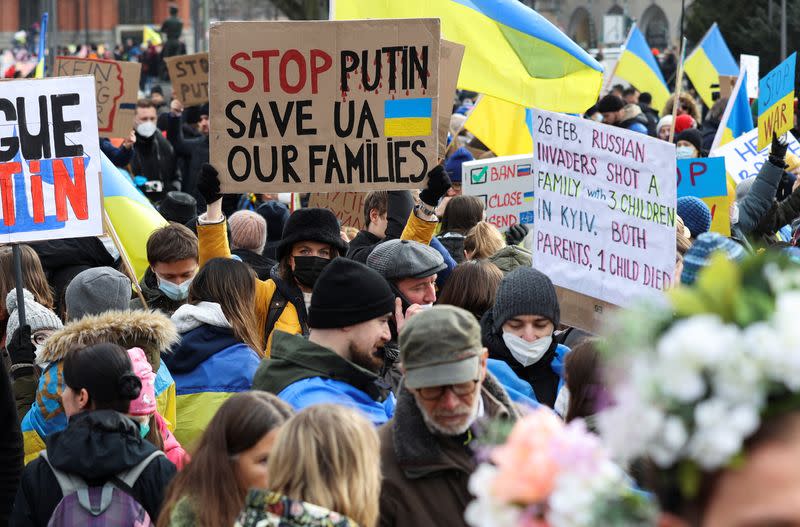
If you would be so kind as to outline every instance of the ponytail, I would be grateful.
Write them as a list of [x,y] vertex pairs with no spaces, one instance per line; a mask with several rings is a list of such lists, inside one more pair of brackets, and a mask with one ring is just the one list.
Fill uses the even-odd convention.
[[64,383],[74,391],[86,390],[89,396],[89,401],[97,410],[109,409],[128,414],[131,401],[138,397],[142,387],[140,379],[134,374],[131,361],[126,350],[118,345],[110,343],[102,343],[69,352],[64,360]]

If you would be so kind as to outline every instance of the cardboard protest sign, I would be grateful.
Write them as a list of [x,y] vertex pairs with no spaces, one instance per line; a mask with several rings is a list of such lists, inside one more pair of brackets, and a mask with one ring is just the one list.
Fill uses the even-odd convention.
[[[759,130],[755,129],[724,145],[714,150],[710,155],[716,157],[724,157],[727,173],[736,184],[749,177],[756,176],[769,155],[769,145],[761,149],[757,147]],[[800,157],[800,144],[792,134],[788,134],[788,151]]]
[[452,102],[455,94],[462,61],[465,49],[463,45],[442,39],[440,49],[439,76],[440,103],[439,108],[439,134],[438,138],[439,152],[439,158],[444,159],[447,147],[447,138],[452,112]]
[[519,224],[533,225],[534,218],[534,185],[531,169],[533,161],[533,155],[517,155],[465,162],[462,166],[462,184],[463,194],[477,196],[483,201],[486,214],[486,220],[502,231],[507,231],[509,227]]
[[533,109],[535,220],[533,228],[534,253],[533,258],[536,268],[548,275],[556,285],[614,305],[627,306],[639,297],[658,294],[672,286],[675,266],[676,168],[675,146],[645,135],[579,118]]
[[796,64],[796,53],[794,53],[760,80],[758,102],[758,148],[760,149],[770,144],[774,134],[780,136],[791,129],[794,125],[794,88]]
[[727,189],[727,179],[725,167],[725,159],[721,157],[684,159],[677,160],[677,197],[694,196],[699,198],[707,204],[711,212],[712,218],[711,231],[717,232],[725,236],[730,236],[730,201]]
[[749,99],[754,99],[758,98],[759,76],[759,56],[743,54],[740,57],[740,68],[746,72],[747,78],[747,86],[746,84],[747,95]]
[[101,136],[112,137],[127,137],[132,129],[136,103],[138,98],[138,89],[141,67],[140,63],[95,59],[86,59],[71,57],[57,57],[55,61],[55,77],[83,75],[93,75],[95,79],[97,126]]
[[173,56],[165,58],[172,86],[173,94],[184,106],[202,105],[208,102],[209,98],[208,86],[209,72],[208,53],[196,53],[198,54]]
[[223,175],[222,190],[228,193],[251,191],[304,191],[325,192],[423,188],[428,172],[437,162],[440,28],[438,19],[302,22],[224,22],[212,25],[210,32],[211,120],[214,124],[210,138],[210,159]]
[[317,194],[311,194],[309,198],[309,207],[316,208],[328,208],[334,213],[342,226],[355,228],[361,230],[365,228],[363,205],[366,193],[350,192],[337,192],[339,193]]
[[100,153],[96,122],[95,82],[91,76],[37,80],[19,80],[0,83],[0,144],[4,145],[0,153],[0,242],[5,243],[99,235],[103,233]]

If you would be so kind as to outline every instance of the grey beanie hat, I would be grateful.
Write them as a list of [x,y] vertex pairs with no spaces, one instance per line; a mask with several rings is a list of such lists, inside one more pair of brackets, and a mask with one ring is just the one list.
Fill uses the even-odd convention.
[[494,332],[499,332],[503,324],[510,319],[519,315],[536,315],[544,317],[551,321],[557,328],[560,321],[560,308],[555,289],[549,277],[537,270],[530,267],[519,267],[504,277],[500,284],[493,309]]
[[367,265],[382,275],[385,279],[389,281],[407,278],[422,278],[431,276],[447,268],[442,255],[434,248],[414,241],[393,239],[380,244],[371,252],[367,259]]
[[120,272],[110,267],[98,267],[85,270],[74,277],[66,289],[65,303],[68,320],[77,320],[82,318],[86,315],[98,315],[108,311],[129,309],[132,292],[130,279]]
[[[33,294],[28,289],[23,290],[24,297],[25,319],[26,323],[31,327],[31,333],[45,329],[57,330],[63,328],[63,323],[53,311],[35,301]],[[6,331],[7,337],[9,341],[19,327],[19,317],[17,313],[17,302],[16,289],[12,289],[8,294],[6,298],[7,311],[9,315]]]
[[751,176],[738,183],[736,187],[736,200],[739,201],[743,199],[750,191],[754,183],[758,176]]

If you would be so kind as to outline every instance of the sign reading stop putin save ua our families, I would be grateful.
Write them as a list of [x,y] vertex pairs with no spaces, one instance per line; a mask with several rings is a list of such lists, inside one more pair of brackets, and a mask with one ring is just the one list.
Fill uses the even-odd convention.
[[533,179],[531,168],[533,160],[531,155],[515,155],[467,162],[462,165],[463,194],[477,196],[483,201],[487,220],[503,232],[514,225],[521,224],[531,225],[534,221],[534,202]]
[[210,140],[211,162],[221,170],[223,192],[236,192],[266,190],[326,192],[418,188],[424,185],[428,171],[437,163],[438,89],[440,30],[438,19],[304,22],[225,22],[213,25],[210,31],[211,120],[215,123]]
[[637,133],[569,116],[533,109],[535,219],[534,228],[534,261],[537,268],[549,276],[556,285],[618,306],[628,306],[638,297],[658,294],[672,285],[675,266],[676,162],[674,145]]
[[794,125],[794,88],[796,64],[796,52],[761,79],[759,84],[758,107],[758,148],[762,149],[770,143],[774,134],[780,136],[791,129]]
[[22,242],[73,237],[102,235],[101,173],[95,95],[95,79],[89,76],[36,80],[19,80],[0,83],[0,201],[0,243]]

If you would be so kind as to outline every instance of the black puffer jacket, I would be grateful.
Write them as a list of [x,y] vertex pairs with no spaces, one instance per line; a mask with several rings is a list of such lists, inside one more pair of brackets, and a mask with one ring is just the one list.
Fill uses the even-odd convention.
[[142,190],[151,202],[156,203],[161,200],[166,193],[174,190],[178,191],[182,190],[182,175],[179,168],[177,158],[172,146],[157,129],[153,136],[147,138],[141,137],[137,132],[133,155],[130,165],[133,176],[144,176],[148,182],[160,181],[162,185],[162,191],[149,191],[147,187]]
[[[48,457],[53,466],[67,473],[76,475],[93,486],[101,486],[118,474],[133,467],[156,450],[152,444],[139,437],[139,427],[129,418],[112,410],[100,410],[74,415],[65,430],[48,436],[46,441]],[[26,467],[17,494],[11,521],[11,526],[46,526],[53,512],[63,496],[54,474],[45,459],[37,458]],[[157,519],[167,486],[176,473],[176,467],[165,457],[161,456],[154,459],[144,470],[132,489],[132,497],[141,504],[153,521]]]

